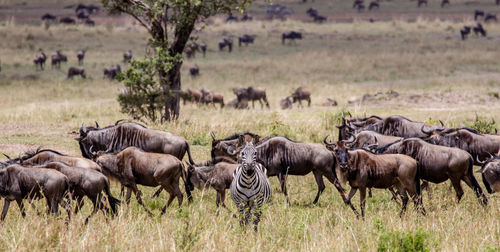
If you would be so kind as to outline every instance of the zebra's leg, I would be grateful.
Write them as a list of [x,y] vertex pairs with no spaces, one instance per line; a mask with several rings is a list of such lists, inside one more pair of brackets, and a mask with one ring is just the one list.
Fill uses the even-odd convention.
[[254,207],[254,201],[250,201],[248,202],[247,202],[245,214],[244,221],[245,226],[248,225],[249,221],[250,220],[252,211]]
[[254,210],[253,210],[255,218],[253,222],[254,227],[254,231],[257,232],[258,230],[258,224],[259,224],[262,213],[261,207],[260,206],[254,207],[253,206]]
[[239,203],[238,205],[237,203],[237,207],[239,212],[240,218],[240,226],[244,226],[244,219],[245,205],[243,203]]

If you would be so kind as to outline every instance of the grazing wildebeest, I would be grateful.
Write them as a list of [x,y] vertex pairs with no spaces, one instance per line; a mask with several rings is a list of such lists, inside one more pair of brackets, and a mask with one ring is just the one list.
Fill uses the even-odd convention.
[[336,106],[338,105],[337,101],[330,98],[326,98],[324,102],[323,101],[322,106],[326,106],[327,107],[332,106]]
[[85,13],[87,12],[82,11],[82,12],[77,13],[77,18],[82,20],[87,19],[89,18],[89,14]]
[[470,33],[471,31],[471,27],[469,26],[464,26],[460,31],[462,40],[465,40]]
[[[366,193],[366,188],[373,188],[388,189],[393,187],[397,188],[402,200],[402,208],[400,214],[401,215],[405,212],[408,201],[408,193],[412,198],[416,207],[419,207],[425,216],[425,211],[422,204],[420,188],[420,174],[416,160],[406,155],[392,154],[377,155],[363,149],[350,150],[342,140],[335,143],[330,143],[326,141],[328,136],[324,138],[324,143],[330,151],[332,151],[336,160],[336,167],[334,168],[340,181],[344,183],[348,181],[351,187],[347,200],[348,203],[359,188],[360,192],[360,200],[361,216],[364,217],[364,213]],[[351,207],[355,214],[359,217],[358,213],[352,205]]]
[[318,13],[317,9],[313,8],[308,8],[306,12],[309,16],[314,18],[315,16],[319,15],[319,11]]
[[95,21],[94,21],[89,18],[85,20],[84,23],[85,24],[89,26],[95,26]]
[[254,43],[255,35],[251,35],[245,34],[244,35],[239,37],[238,40],[238,44],[240,48],[242,43],[244,43],[247,47],[249,43],[252,44]]
[[60,23],[67,24],[74,24],[76,23],[75,19],[74,19],[70,17],[62,17],[64,18],[60,18],[59,21]]
[[102,168],[105,175],[113,177],[120,181],[121,184],[130,189],[127,193],[126,202],[129,203],[131,191],[135,194],[138,202],[151,216],[152,214],[143,203],[141,197],[141,193],[137,186],[137,184],[151,187],[155,187],[159,186],[168,192],[170,196],[166,204],[162,210],[163,215],[167,208],[176,196],[178,201],[180,207],[183,200],[183,195],[179,187],[179,179],[182,177],[189,200],[191,200],[191,195],[186,182],[186,172],[182,163],[179,159],[172,155],[167,154],[146,152],[136,147],[129,147],[116,154],[103,154],[97,157],[96,161]]
[[224,105],[227,106],[232,107],[236,109],[245,109],[249,108],[248,103],[248,99],[244,98],[240,99],[236,98],[232,100],[231,100]]
[[296,39],[302,39],[302,33],[297,32],[293,31],[289,31],[291,32],[283,33],[282,36],[282,44],[285,44],[285,40],[288,39],[293,42],[295,42]]
[[[93,127],[89,126],[80,128],[80,137],[75,139],[79,142],[80,147],[83,157],[90,158],[95,158],[98,151],[106,153],[115,153],[130,146],[135,146],[147,152],[170,154],[182,160],[187,151],[189,162],[194,163],[191,156],[189,143],[182,137],[173,135],[172,133],[157,130],[149,129],[142,125],[135,123],[117,121],[114,126],[109,126],[101,129],[97,127]],[[155,194],[156,197],[161,193],[162,187]]]
[[113,66],[106,67],[104,68],[103,73],[103,78],[109,78],[110,80],[114,80],[121,71],[121,66],[119,65],[111,65]]
[[56,16],[53,15],[49,13],[44,14],[41,18],[44,21],[54,21],[56,20]]
[[105,193],[111,208],[112,214],[115,214],[117,210],[116,207],[121,202],[111,194],[108,178],[100,172],[94,170],[77,167],[67,166],[69,165],[59,162],[50,162],[38,166],[34,166],[34,168],[44,168],[57,170],[66,176],[69,182],[69,191],[72,199],[76,201],[75,214],[83,207],[84,202],[83,200],[86,195],[93,203],[93,209],[90,215],[85,219],[85,223],[87,223],[89,218],[95,214],[100,208],[105,214],[106,212],[105,208],[102,204],[102,192]]
[[419,7],[419,8],[423,5],[427,6],[428,2],[427,0],[418,0],[417,6]]
[[306,88],[302,87],[300,87],[296,89],[294,93],[290,94],[293,99],[293,103],[298,102],[299,102],[299,106],[303,107],[302,106],[302,100],[306,100],[308,103],[308,107],[310,107],[311,103],[311,97],[310,99],[311,94],[310,90]]
[[[484,134],[480,134],[475,130],[467,128],[460,128],[456,129],[449,129],[441,131],[435,130],[426,130],[422,129],[422,132],[428,136],[424,140],[432,144],[459,148],[469,153],[473,157],[477,157],[482,160],[489,158],[492,153],[497,153],[500,149],[500,139]],[[480,165],[478,162],[476,165]]]
[[455,190],[458,203],[464,194],[460,182],[462,179],[470,188],[474,190],[481,204],[487,205],[487,199],[479,185],[473,174],[473,166],[474,162],[472,156],[465,151],[458,148],[454,148],[430,144],[418,138],[408,138],[376,148],[378,153],[397,153],[407,155],[412,157],[418,161],[421,168],[420,176],[423,180],[438,184],[444,182],[449,179]]
[[379,3],[375,1],[371,1],[373,2],[370,2],[368,9],[371,10],[375,8],[379,9],[380,7]]
[[215,103],[216,103],[220,104],[220,108],[223,108],[224,106],[224,100],[222,95],[220,94],[214,93],[210,91],[203,88],[201,88],[200,91],[202,95],[201,102],[208,105],[211,104],[215,107]]
[[253,17],[251,16],[246,13],[244,13],[243,17],[242,15],[241,21],[249,21],[253,20]]
[[204,58],[206,53],[207,48],[207,44],[204,42],[203,41],[200,45],[200,48],[202,52],[203,56]]
[[448,0],[442,0],[441,4],[441,8],[444,8],[445,5],[450,5],[450,1]]
[[54,66],[58,69],[60,69],[60,66],[61,62],[67,62],[67,57],[58,50],[57,50],[55,54],[51,55],[51,67],[55,67]]
[[75,13],[79,13],[79,12],[87,10],[87,5],[80,3],[76,6],[75,11]]
[[218,46],[219,44],[219,51],[221,51],[226,47],[228,47],[228,52],[231,52],[232,50],[233,41],[232,38],[224,38],[219,42]]
[[87,49],[83,49],[79,51],[78,50],[77,57],[79,66],[80,65],[84,64],[83,63],[83,62],[85,55]]
[[257,228],[262,212],[262,206],[270,200],[272,193],[271,185],[266,175],[267,169],[261,163],[257,162],[258,156],[258,152],[254,144],[256,144],[258,140],[257,138],[255,142],[246,140],[238,156],[238,162],[239,164],[233,174],[233,179],[230,186],[230,190],[231,198],[236,205],[240,214],[240,225],[247,225],[252,214],[256,217],[253,222],[255,232],[257,232]]
[[484,161],[476,160],[481,165],[481,169],[476,172],[481,173],[483,182],[488,193],[500,192],[500,151],[496,156],[492,156]]
[[353,3],[353,8],[352,6],[353,9],[358,7],[358,6],[363,4],[363,0],[355,0]]
[[125,64],[130,62],[132,58],[133,57],[132,52],[133,51],[129,50],[123,54],[123,61]]
[[484,17],[484,11],[480,10],[475,10],[474,15],[474,20],[476,20],[480,17]]
[[186,163],[188,166],[186,179],[187,183],[187,188],[192,191],[195,187],[200,190],[203,190],[212,187],[217,192],[216,201],[217,208],[221,205],[226,209],[225,200],[225,195],[226,191],[230,186],[233,179],[233,174],[236,168],[239,166],[238,163],[230,159],[217,158],[213,160],[212,159],[210,164],[204,165]]
[[292,97],[288,96],[286,97],[280,101],[280,106],[283,110],[288,109],[292,109],[293,105],[291,104],[293,104],[290,98]]
[[488,13],[487,15],[486,13],[484,20],[485,22],[494,21],[496,22],[497,20],[497,18],[495,14]]
[[39,65],[40,69],[40,70],[44,70],[44,65],[46,61],[47,57],[45,53],[43,51],[39,54],[41,55],[36,56],[33,62],[34,62],[35,66],[38,67]]
[[[256,142],[258,142],[256,146],[257,152],[257,161],[262,164],[267,168],[267,177],[278,176],[282,190],[285,195],[287,202],[289,202],[286,184],[287,175],[305,176],[311,172],[313,173],[318,187],[318,191],[314,200],[313,204],[317,203],[321,194],[325,188],[323,177],[324,176],[334,185],[341,195],[343,200],[347,203],[344,193],[344,190],[339,183],[333,171],[335,161],[331,152],[326,149],[324,145],[313,143],[306,143],[296,142],[283,137],[273,137],[262,140],[255,135]],[[245,141],[245,136],[241,134],[238,138],[238,144],[236,148],[229,146],[228,154],[236,155],[241,149]]]
[[225,21],[228,22],[237,22],[238,20],[239,19],[235,16],[233,16],[232,14],[228,16]]
[[319,15],[317,15],[313,17],[313,21],[319,23],[325,22],[327,19],[325,16]]
[[70,67],[68,70],[67,79],[73,79],[73,76],[78,75],[85,79],[86,77],[84,68],[80,67]]
[[478,36],[478,34],[481,34],[481,36],[486,37],[487,34],[483,27],[479,22],[474,28],[473,26],[473,31],[476,36]]
[[190,68],[189,67],[189,72],[192,77],[197,77],[199,74],[199,67],[196,65],[194,66]]
[[[254,108],[254,104],[255,100],[259,101],[260,105],[261,103],[261,108],[263,108],[265,102],[266,107],[268,108],[270,107],[267,98],[265,88],[250,86],[246,88],[242,87],[234,89],[233,88],[233,92],[237,97],[239,102],[240,101],[244,99],[245,99],[249,101],[252,101],[252,108]],[[261,101],[263,99],[264,103]]]
[[58,209],[59,204],[63,205],[68,214],[68,219],[70,219],[71,213],[69,206],[69,202],[63,201],[63,197],[67,197],[69,186],[69,181],[67,177],[61,173],[55,170],[40,168],[26,168],[18,164],[14,164],[0,170],[0,195],[5,198],[4,206],[0,220],[4,220],[9,208],[10,202],[15,200],[19,207],[23,217],[26,216],[24,208],[23,199],[27,199],[31,201],[45,197],[48,208],[48,213],[56,214],[60,213]]

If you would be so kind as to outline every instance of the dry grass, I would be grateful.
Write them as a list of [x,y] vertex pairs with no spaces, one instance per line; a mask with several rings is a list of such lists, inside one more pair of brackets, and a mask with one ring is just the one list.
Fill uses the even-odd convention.
[[[487,25],[490,38],[460,41],[456,34],[463,23],[420,19],[414,23],[398,21],[372,23],[362,22],[316,25],[294,21],[280,22],[254,22],[242,24],[224,24],[218,20],[197,35],[209,45],[208,57],[185,61],[183,72],[183,87],[203,87],[222,93],[228,101],[232,98],[231,87],[256,85],[266,87],[272,108],[239,111],[229,109],[219,110],[191,105],[182,107],[181,119],[174,123],[149,126],[170,131],[183,136],[191,143],[195,160],[200,161],[209,158],[210,130],[221,137],[240,130],[248,130],[264,135],[276,134],[307,142],[319,142],[327,134],[336,134],[333,117],[341,109],[350,110],[355,116],[401,114],[418,121],[441,119],[449,126],[459,126],[474,119],[475,113],[486,118],[498,118],[500,114],[500,101],[487,93],[500,91],[499,70],[500,47],[498,40],[500,29],[498,25]],[[374,197],[368,200],[366,220],[357,220],[351,210],[345,207],[333,186],[328,183],[318,206],[310,205],[317,190],[313,176],[289,178],[291,206],[286,205],[275,178],[271,178],[274,192],[272,202],[266,206],[259,233],[241,229],[229,211],[222,210],[217,216],[214,191],[196,192],[194,204],[170,208],[164,217],[148,217],[135,201],[121,208],[117,218],[107,220],[99,214],[85,227],[83,220],[89,212],[88,202],[82,214],[78,214],[66,228],[63,217],[57,218],[38,216],[29,208],[27,219],[22,219],[16,206],[12,206],[8,216],[0,231],[0,250],[200,250],[290,251],[376,250],[386,237],[397,232],[423,237],[429,250],[465,250],[494,251],[500,249],[500,195],[491,195],[489,207],[481,208],[469,187],[460,205],[455,203],[454,193],[448,191],[448,184],[434,186],[433,199],[423,198],[429,216],[421,217],[411,209],[401,220],[398,216],[399,208],[385,191],[375,189]],[[121,84],[102,80],[101,67],[119,62],[124,51],[131,48],[138,57],[143,55],[146,35],[137,26],[126,24],[120,27],[99,26],[93,29],[84,27],[34,26],[7,23],[0,31],[2,71],[0,75],[0,151],[15,154],[40,145],[76,155],[80,153],[73,138],[80,123],[91,124],[96,119],[102,126],[127,116],[120,113],[116,97],[121,88]],[[91,77],[86,80],[66,81],[64,71],[53,70],[35,71],[31,60],[40,47],[49,53],[59,49],[68,54],[70,62],[62,70],[76,64],[75,52],[84,47],[90,47],[84,66]],[[279,100],[299,86],[309,87],[313,94],[313,107],[283,111],[278,108]],[[257,34],[256,45],[234,49],[232,54],[217,52],[216,43],[223,35]],[[353,105],[346,104],[347,99],[367,93],[385,92],[392,89],[400,93],[400,98]],[[282,46],[279,35],[290,28],[306,32],[305,39],[292,46]],[[154,189],[143,188],[146,204],[158,215],[166,200],[165,193],[158,199],[150,199]],[[324,108],[319,105],[327,97],[335,98],[341,105],[337,108]],[[195,80],[188,76],[187,68],[195,64],[200,66],[201,76]],[[230,199],[225,199],[232,213],[235,209]],[[35,75],[39,80],[26,80],[26,75]],[[410,95],[420,95],[421,99],[411,100]],[[118,195],[118,185],[113,185],[113,192]],[[40,201],[38,207],[44,209]]]

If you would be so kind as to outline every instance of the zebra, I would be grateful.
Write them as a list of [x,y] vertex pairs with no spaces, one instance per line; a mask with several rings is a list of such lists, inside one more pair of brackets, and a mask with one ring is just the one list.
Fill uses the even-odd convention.
[[[253,221],[254,227],[254,231],[257,232],[257,228],[262,212],[261,207],[270,200],[272,192],[270,184],[266,174],[267,170],[263,165],[257,162],[257,151],[252,141],[246,141],[242,135],[240,138],[240,142],[244,142],[245,144],[238,156],[238,162],[240,164],[233,173],[233,179],[230,188],[231,197],[237,207],[240,214],[240,226],[247,225],[253,211],[255,218]],[[230,148],[226,151],[229,153],[233,153]]]

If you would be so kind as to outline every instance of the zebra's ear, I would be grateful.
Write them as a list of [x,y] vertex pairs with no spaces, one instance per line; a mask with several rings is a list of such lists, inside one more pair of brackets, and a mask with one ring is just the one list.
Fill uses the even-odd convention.
[[245,135],[240,135],[239,138],[239,142],[240,146],[243,146],[245,144],[246,138],[245,140]]
[[260,136],[257,135],[253,136],[253,141],[255,146],[259,141],[259,137]]

